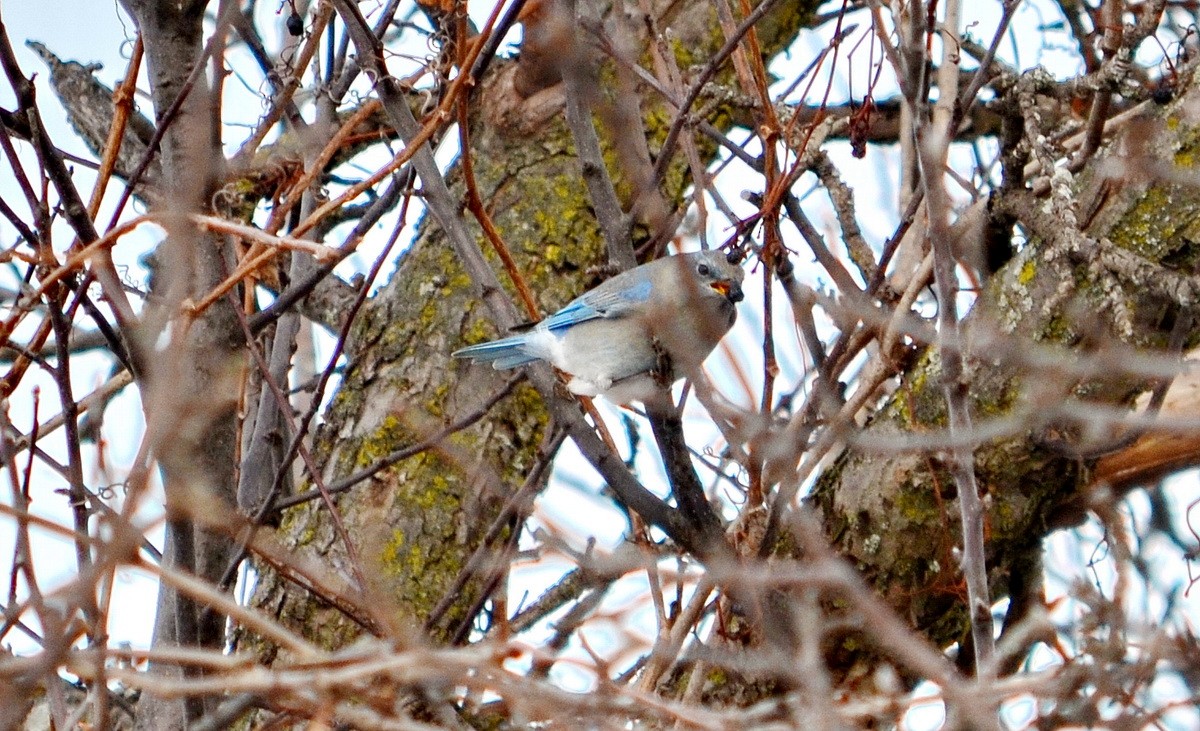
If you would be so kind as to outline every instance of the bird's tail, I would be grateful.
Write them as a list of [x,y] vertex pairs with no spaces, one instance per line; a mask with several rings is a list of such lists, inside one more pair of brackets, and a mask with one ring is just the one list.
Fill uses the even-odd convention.
[[519,335],[479,344],[458,350],[452,353],[453,358],[469,358],[476,362],[484,362],[491,363],[496,370],[508,369],[539,360],[539,356],[531,354],[525,349],[527,342],[525,336]]

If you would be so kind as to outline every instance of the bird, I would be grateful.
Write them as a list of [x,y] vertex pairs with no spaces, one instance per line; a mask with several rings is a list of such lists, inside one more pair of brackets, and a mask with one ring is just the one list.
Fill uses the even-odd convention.
[[741,256],[709,250],[663,257],[615,275],[521,333],[457,350],[451,356],[490,364],[498,371],[536,362],[546,362],[568,375],[567,389],[573,394],[591,397],[602,396],[620,406],[639,400],[647,405],[660,403],[672,382],[693,375],[737,319],[736,303],[742,300],[744,272],[736,263]]

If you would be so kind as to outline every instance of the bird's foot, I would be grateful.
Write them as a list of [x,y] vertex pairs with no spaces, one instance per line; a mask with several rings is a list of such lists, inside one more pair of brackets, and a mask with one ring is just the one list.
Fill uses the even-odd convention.
[[656,363],[650,374],[657,385],[664,388],[668,388],[673,384],[676,379],[674,372],[673,360],[671,356],[655,337],[652,342],[656,358]]

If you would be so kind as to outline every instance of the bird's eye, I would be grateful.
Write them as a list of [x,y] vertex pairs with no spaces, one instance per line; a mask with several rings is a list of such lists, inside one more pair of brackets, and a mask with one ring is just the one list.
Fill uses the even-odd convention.
[[704,263],[700,263],[697,268],[697,271],[700,276],[708,276],[711,274],[711,270],[709,266]]

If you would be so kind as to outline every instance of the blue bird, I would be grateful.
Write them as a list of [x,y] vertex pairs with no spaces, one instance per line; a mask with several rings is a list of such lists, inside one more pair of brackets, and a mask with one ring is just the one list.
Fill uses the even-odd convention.
[[568,388],[572,393],[588,396],[602,395],[617,404],[660,400],[666,390],[654,377],[663,353],[668,357],[675,377],[692,376],[736,320],[736,303],[742,300],[743,270],[717,250],[663,257],[612,277],[523,333],[464,348],[451,355],[489,363],[499,371],[542,360],[569,375]]

